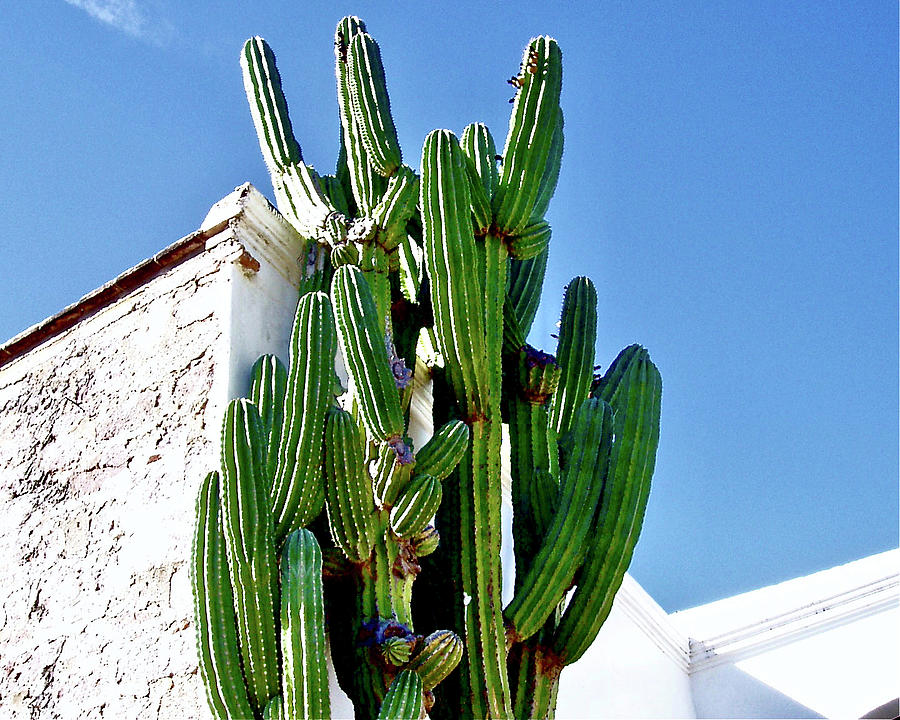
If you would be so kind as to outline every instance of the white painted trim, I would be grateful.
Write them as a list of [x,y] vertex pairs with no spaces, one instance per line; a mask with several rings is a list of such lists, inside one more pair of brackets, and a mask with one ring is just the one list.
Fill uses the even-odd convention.
[[678,629],[665,612],[639,584],[627,573],[615,599],[615,605],[670,659],[687,675],[691,672],[689,639]]
[[692,673],[745,659],[852,622],[895,608],[900,604],[900,573],[889,575],[774,616],[768,617],[704,640],[690,639],[690,664]]

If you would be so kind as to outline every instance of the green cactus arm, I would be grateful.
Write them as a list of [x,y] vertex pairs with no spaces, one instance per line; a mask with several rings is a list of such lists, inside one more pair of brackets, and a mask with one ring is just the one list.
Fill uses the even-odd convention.
[[432,633],[423,639],[421,649],[404,669],[416,672],[420,677],[425,690],[431,690],[435,687],[451,672],[455,669],[462,657],[463,651],[463,643],[457,634],[449,630],[440,630]]
[[392,371],[385,340],[385,326],[378,316],[372,292],[362,272],[354,266],[345,265],[337,269],[333,278],[331,291],[339,333],[339,341],[349,374],[353,381],[363,421],[370,434],[378,440],[385,441],[401,437],[404,427],[396,378]]
[[542,36],[532,40],[525,50],[520,78],[521,86],[516,95],[510,120],[509,130],[504,149],[499,184],[493,199],[494,223],[505,234],[515,234],[525,227],[532,215],[551,149],[558,113],[562,76],[561,52],[555,40]]
[[300,147],[293,134],[274,54],[268,44],[261,37],[252,37],[245,44],[240,57],[246,94],[263,155],[271,175],[280,210],[304,237],[317,238],[333,244],[339,241],[342,232],[340,223],[333,225],[327,220],[339,214],[319,187],[314,174],[303,162]]
[[372,211],[371,215],[381,230],[380,244],[386,252],[392,252],[406,237],[406,224],[415,211],[419,193],[418,179],[414,171],[406,166],[399,166],[390,179],[384,194]]
[[597,320],[597,294],[593,284],[587,277],[576,277],[567,286],[564,299],[560,325],[557,361],[562,371],[558,388],[551,401],[550,414],[550,425],[561,438],[568,430],[576,411],[589,396],[593,375]]
[[440,539],[440,535],[435,527],[431,525],[427,525],[424,529],[412,536],[410,540],[413,550],[418,558],[424,557],[433,553],[439,547]]
[[471,182],[470,188],[476,235],[486,235],[492,223],[491,199],[496,175],[496,164],[493,140],[486,126],[479,123],[466,126],[460,139],[460,145],[467,158],[467,169]]
[[337,211],[347,217],[352,217],[352,210],[347,197],[343,183],[336,175],[325,175],[319,177],[319,181],[322,191]]
[[308,530],[298,529],[288,536],[282,553],[281,570],[281,645],[283,661],[282,685],[286,717],[312,720],[331,717],[327,666],[322,577],[322,555],[315,537]]
[[279,359],[273,355],[262,355],[256,362],[251,371],[251,385],[250,400],[259,410],[266,438],[265,453],[266,477],[270,482],[274,479],[278,460],[278,454],[284,418],[284,404],[287,382],[287,371]]
[[192,554],[191,575],[194,603],[194,613],[200,673],[206,690],[209,707],[216,720],[227,720],[234,717],[251,717],[253,713],[242,673],[234,607],[234,599],[228,569],[224,538],[219,508],[219,473],[213,472],[207,475],[201,484],[196,503],[196,522]]
[[509,627],[508,636],[521,640],[527,638],[539,629],[558,603],[569,586],[583,558],[583,547],[602,489],[608,466],[613,430],[613,418],[611,408],[603,401],[592,399],[585,402],[576,414],[571,433],[566,439],[568,460],[562,480],[558,507],[546,536],[524,580],[504,612]]
[[610,402],[618,392],[621,384],[631,370],[634,362],[647,352],[639,344],[632,344],[622,350],[611,364],[604,375],[597,379],[592,384],[591,396],[600,398]]
[[375,171],[370,161],[361,136],[361,132],[354,117],[353,104],[350,85],[349,46],[356,35],[366,32],[365,24],[356,16],[347,16],[338,23],[335,33],[335,68],[339,109],[342,131],[342,142],[345,152],[349,179],[355,204],[360,214],[367,214],[377,203],[384,191],[386,182],[384,178]]
[[441,501],[442,487],[439,480],[429,475],[417,475],[404,490],[400,495],[390,514],[391,529],[399,538],[409,538],[423,530],[427,523],[436,513]]
[[509,237],[507,241],[510,257],[517,260],[526,260],[536,257],[547,249],[551,236],[551,227],[545,220],[538,220],[527,225],[519,234]]
[[576,589],[553,638],[552,648],[565,665],[577,661],[588,648],[608,615],[630,561],[639,536],[650,488],[658,443],[662,382],[658,371],[645,350],[630,348],[622,353],[606,374],[617,382],[608,382],[605,387],[616,389],[607,396],[615,412],[615,441],[612,454],[608,483],[592,535]]
[[303,161],[301,149],[295,138],[289,117],[287,104],[272,49],[263,38],[257,36],[247,40],[242,48],[241,61],[245,89],[262,151],[267,166],[273,175],[279,174],[289,167]]
[[402,162],[401,152],[391,112],[380,49],[376,41],[368,33],[359,32],[350,40],[347,50],[349,85],[354,120],[359,128],[362,142],[367,152],[369,160],[376,172],[385,177],[390,177]]
[[564,147],[564,121],[562,109],[558,109],[556,124],[554,128],[549,154],[539,186],[537,197],[532,212],[530,222],[534,222],[544,217],[556,188],[560,171]]
[[293,528],[305,525],[318,515],[324,503],[324,490],[321,483],[322,461],[321,447],[327,410],[334,404],[335,360],[337,337],[330,301],[323,292],[303,294],[298,303],[290,343],[290,364],[285,398],[284,425],[279,452],[278,465],[272,490],[272,502],[277,539],[280,543]]
[[499,175],[497,165],[497,153],[494,140],[487,126],[482,123],[473,123],[465,127],[460,139],[460,145],[464,152],[472,160],[476,172],[484,191],[484,196],[490,201],[499,183]]
[[[398,444],[378,443],[376,447],[376,457],[372,467],[373,484],[376,500],[380,506],[390,507],[394,505],[398,496],[410,481],[412,470],[418,463],[409,462],[410,458],[406,455],[398,456]],[[403,439],[404,445],[408,444]]]
[[385,697],[378,715],[378,720],[419,720],[424,713],[423,683],[418,674],[407,669],[399,673],[392,682]]
[[508,263],[507,298],[504,307],[504,337],[505,349],[517,349],[525,342],[530,331],[539,305],[549,251],[546,249],[531,259],[522,261],[511,259]]
[[242,661],[250,702],[257,712],[261,713],[270,697],[278,692],[278,654],[275,617],[275,606],[278,595],[277,576],[277,562],[267,482],[264,477],[262,424],[257,409],[248,400],[238,399],[230,402],[223,422],[222,443],[222,470],[220,496],[223,523]]
[[456,393],[468,413],[478,413],[479,397],[487,397],[485,335],[483,309],[484,291],[479,278],[472,270],[478,263],[471,219],[471,207],[466,159],[454,135],[447,130],[436,130],[427,135],[423,149],[421,179],[421,205],[426,268],[431,285],[431,298],[434,311],[436,332]]
[[460,420],[451,420],[444,424],[423,446],[416,454],[416,472],[434,476],[437,480],[442,480],[448,476],[459,463],[465,452],[468,445],[470,434],[468,426]]
[[377,530],[374,515],[375,506],[371,480],[365,472],[365,460],[363,450],[365,440],[352,416],[344,410],[333,408],[328,413],[325,438],[325,484],[326,506],[332,538],[348,559],[354,562],[362,562],[369,558],[373,548]]

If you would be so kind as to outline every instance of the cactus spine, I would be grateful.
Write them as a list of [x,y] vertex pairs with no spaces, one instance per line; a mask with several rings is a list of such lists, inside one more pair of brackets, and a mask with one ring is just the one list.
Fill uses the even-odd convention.
[[[248,39],[241,55],[245,89],[279,208],[306,241],[287,368],[271,354],[260,358],[250,373],[249,398],[231,401],[223,423],[221,472],[208,474],[198,494],[192,570],[200,670],[215,717],[324,718],[330,713],[325,653],[325,616],[337,679],[353,701],[358,718],[552,718],[561,670],[584,654],[609,612],[641,531],[659,435],[661,377],[643,347],[624,349],[601,378],[594,377],[598,293],[588,278],[575,278],[566,288],[556,357],[526,344],[540,298],[552,232],[545,216],[560,173],[563,143],[561,50],[551,37],[533,38],[524,51],[505,145],[500,156],[487,126],[473,122],[459,135],[436,129],[425,138],[419,172],[404,165],[387,91],[382,51],[359,17],[345,17],[335,29],[335,66],[341,134],[335,175],[320,175],[306,164],[292,130],[274,54],[262,38]],[[516,568],[514,598],[504,609],[500,599],[501,428],[508,423]],[[410,397],[415,386],[433,380],[434,435],[418,449],[410,442]],[[341,389],[334,370],[338,348],[350,382]]]

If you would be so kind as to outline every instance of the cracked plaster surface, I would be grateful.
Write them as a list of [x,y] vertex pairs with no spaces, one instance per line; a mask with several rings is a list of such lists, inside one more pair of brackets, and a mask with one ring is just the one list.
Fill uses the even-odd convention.
[[0,502],[4,508],[0,521],[0,575],[6,588],[0,595],[0,716],[19,718],[164,718],[209,717],[197,670],[188,565],[196,489],[203,474],[217,463],[205,412],[225,332],[218,317],[228,273],[219,272],[221,259],[207,252],[182,264],[0,370]]

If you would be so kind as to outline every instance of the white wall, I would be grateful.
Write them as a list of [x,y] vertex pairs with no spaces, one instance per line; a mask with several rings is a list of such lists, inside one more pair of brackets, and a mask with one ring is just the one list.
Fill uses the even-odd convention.
[[688,671],[688,640],[674,628],[665,613],[630,576],[626,576],[610,615],[594,643],[579,661],[565,669],[561,677],[556,718],[696,718]]

